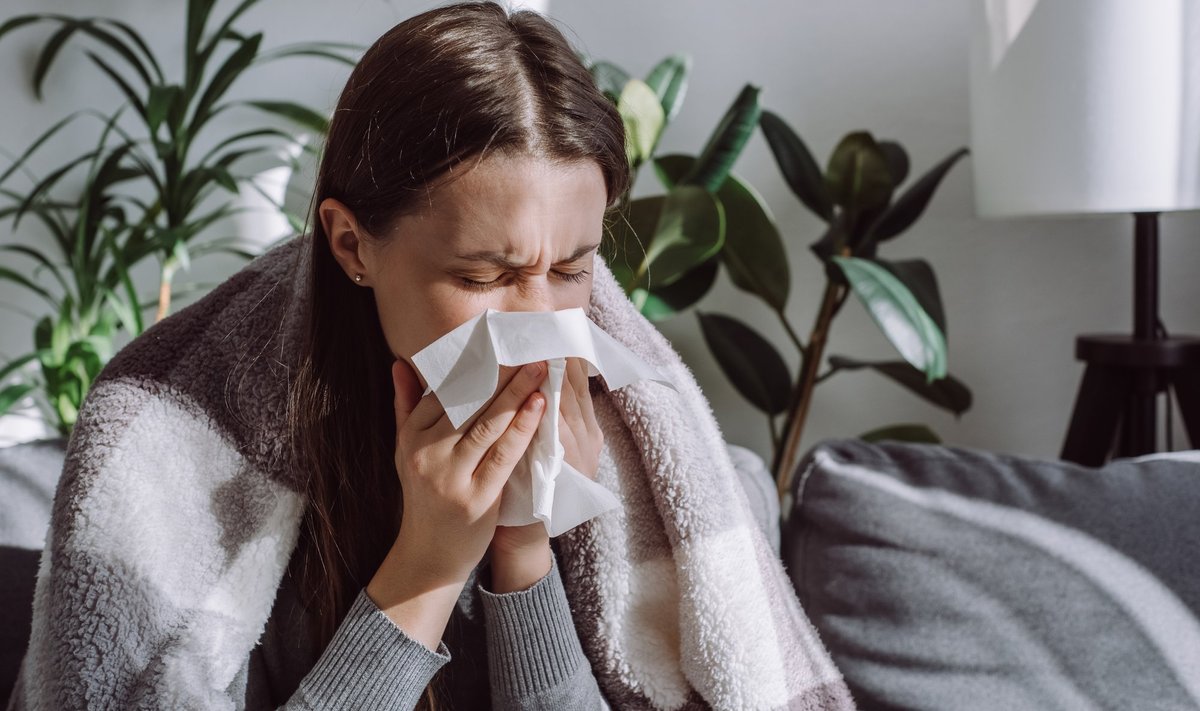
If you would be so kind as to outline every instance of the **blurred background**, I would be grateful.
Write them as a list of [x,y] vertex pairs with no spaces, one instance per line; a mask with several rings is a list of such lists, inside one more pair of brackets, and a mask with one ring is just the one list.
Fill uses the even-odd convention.
[[[750,82],[761,88],[760,105],[788,120],[822,167],[842,136],[857,129],[903,144],[917,177],[958,148],[970,145],[968,70],[971,5],[960,0],[740,2],[551,0],[541,6],[579,50],[643,77],[664,56],[683,51],[693,60],[685,102],[659,143],[659,153],[697,153],[741,87]],[[800,450],[828,437],[846,437],[899,422],[927,423],[946,443],[1046,458],[1058,457],[1083,369],[1072,353],[1077,333],[1131,331],[1132,216],[979,220],[976,216],[969,155],[946,175],[926,210],[904,238],[888,244],[888,258],[923,257],[935,269],[946,314],[949,370],[971,388],[973,404],[960,418],[927,403],[873,372],[842,373],[817,389]],[[69,43],[46,78],[43,101],[35,98],[28,78],[52,27],[45,25],[16,32],[0,42],[0,92],[5,98],[0,131],[4,165],[59,119],[84,105],[110,113],[122,100],[84,55],[82,42]],[[807,335],[825,283],[822,268],[807,249],[826,227],[793,196],[761,132],[754,132],[733,170],[760,191],[781,231],[793,272],[787,315]],[[342,41],[369,45],[383,30],[435,3],[370,0],[337,2],[262,0],[238,24],[265,31],[264,48],[299,41]],[[695,373],[727,438],[769,459],[772,449],[766,418],[737,393],[706,346],[694,313],[685,312],[658,324]],[[1200,214],[1164,213],[1161,219],[1161,315],[1172,334],[1200,333]],[[137,26],[158,57],[181,56],[184,4],[141,0],[8,0],[0,20],[30,12],[117,17]],[[262,65],[233,86],[229,96],[294,101],[329,112],[350,68],[333,62],[299,58]],[[826,353],[894,360],[895,350],[858,301],[850,298],[831,333]],[[43,308],[26,292],[0,280],[0,362],[33,348],[33,315]],[[736,315],[776,344],[788,344],[779,319],[752,296],[733,287],[724,271],[699,308]],[[95,146],[94,125],[60,132],[30,165],[41,173]],[[197,259],[176,281],[212,285],[244,263],[229,254]],[[315,159],[305,153],[287,191],[286,204],[299,215],[307,210]],[[16,233],[0,234],[2,243],[35,244],[46,238],[35,220],[24,220]],[[240,115],[232,110],[213,119],[215,134],[235,130]],[[652,171],[642,171],[633,196],[661,190]],[[138,283],[154,284],[156,266],[151,258],[136,269]],[[1173,435],[1176,449],[1187,443],[1177,415]],[[798,366],[794,351],[780,347],[791,372]],[[172,312],[199,296],[199,292],[173,301]],[[218,2],[218,16],[231,6]],[[180,67],[163,65],[168,76]]]

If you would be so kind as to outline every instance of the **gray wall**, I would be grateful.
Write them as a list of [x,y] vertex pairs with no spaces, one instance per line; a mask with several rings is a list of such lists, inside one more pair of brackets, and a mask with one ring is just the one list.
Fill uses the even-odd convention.
[[[682,112],[661,142],[663,152],[697,152],[735,93],[747,80],[763,87],[762,102],[797,128],[822,163],[843,133],[860,128],[901,143],[910,151],[915,175],[968,141],[967,52],[968,3],[957,0],[801,2],[727,2],[551,0],[550,11],[578,48],[644,75],[665,54],[685,50],[694,56],[694,74]],[[984,221],[974,218],[969,158],[951,172],[921,221],[904,237],[886,247],[885,257],[926,257],[938,273],[949,322],[950,370],[973,388],[976,405],[958,421],[870,373],[839,375],[819,388],[803,445],[899,422],[926,422],[953,444],[1045,457],[1058,454],[1082,368],[1073,358],[1074,334],[1131,329],[1131,217]],[[118,99],[75,44],[50,74],[44,102],[34,101],[27,79],[47,28],[34,27],[0,40],[0,92],[5,98],[0,147],[18,153],[52,122],[84,104],[113,109]],[[242,24],[266,29],[265,47],[300,40],[343,40],[369,44],[387,27],[435,3],[356,0],[338,3],[264,1]],[[781,226],[790,252],[794,284],[788,315],[798,330],[807,334],[820,293],[823,275],[806,248],[822,227],[788,191],[761,135],[755,135],[735,169],[762,192]],[[1200,216],[1180,213],[1162,218],[1162,314],[1171,333],[1200,333],[1200,283],[1193,275],[1200,263]],[[661,326],[694,370],[729,440],[769,454],[766,420],[742,400],[725,380],[704,347],[693,315],[686,315]],[[349,68],[297,59],[267,65],[233,90],[238,96],[289,98],[330,109]],[[100,0],[85,7],[93,14],[125,18],[144,30],[157,50],[175,58],[181,46],[183,3]],[[871,358],[894,358],[893,350],[856,301],[849,302],[836,323],[828,352]],[[702,308],[740,315],[783,347],[787,342],[777,320],[753,298],[736,290],[723,277]],[[29,319],[0,311],[0,355],[15,355],[31,346]],[[60,139],[35,166],[43,170],[87,148],[95,132],[81,129]],[[85,6],[60,0],[9,0],[4,15],[43,10],[82,15]],[[185,280],[217,281],[237,263],[215,258],[195,266]],[[38,304],[0,284],[0,301],[31,310]],[[30,242],[43,237],[31,222],[0,239]],[[637,185],[638,194],[658,188],[647,170]],[[1186,442],[1177,422],[1175,448]],[[292,195],[302,209],[306,195]],[[783,350],[793,367],[796,354]]]

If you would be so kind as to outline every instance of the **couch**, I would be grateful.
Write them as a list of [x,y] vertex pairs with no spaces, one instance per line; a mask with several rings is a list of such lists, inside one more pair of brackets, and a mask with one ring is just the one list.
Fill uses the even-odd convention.
[[[1200,451],[1116,461],[1099,469],[946,446],[832,440],[818,444],[802,458],[781,519],[773,485],[758,455],[731,444],[730,452],[754,512],[773,546],[777,546],[798,596],[862,709],[1032,710],[1061,709],[1200,710]],[[0,597],[0,709],[6,704],[29,633],[29,615],[36,570],[63,455],[61,439],[0,449]]]
[[821,443],[803,456],[785,509],[781,555],[802,603],[862,709],[944,709],[948,710],[1105,709],[1197,711],[1200,707],[1200,451],[1113,461],[1099,469],[947,446],[836,440]]

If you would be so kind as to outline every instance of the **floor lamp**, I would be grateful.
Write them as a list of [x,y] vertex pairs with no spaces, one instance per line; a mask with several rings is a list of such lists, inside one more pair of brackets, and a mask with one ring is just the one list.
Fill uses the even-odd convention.
[[1133,216],[1134,248],[1133,333],[1078,336],[1075,357],[1087,363],[1061,454],[1063,459],[1095,467],[1112,456],[1133,456],[1156,451],[1157,395],[1174,392],[1192,447],[1200,447],[1200,338],[1168,335],[1158,313],[1158,217],[1162,212],[1200,209],[1200,0],[976,0],[972,15],[970,71],[971,139],[978,215],[988,217],[1122,213]]

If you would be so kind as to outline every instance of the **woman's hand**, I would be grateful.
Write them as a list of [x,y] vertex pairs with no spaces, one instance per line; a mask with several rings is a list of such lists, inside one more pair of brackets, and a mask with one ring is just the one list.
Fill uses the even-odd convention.
[[[603,446],[603,435],[596,420],[588,385],[587,361],[577,358],[568,358],[566,362],[559,417],[560,439],[564,448],[564,461],[594,481],[598,471],[600,454]],[[492,575],[492,591],[499,593],[528,588],[549,572],[551,564],[548,532],[541,521],[522,526],[497,526],[490,548]]]
[[396,423],[395,467],[402,487],[403,516],[396,539],[366,588],[366,595],[396,624],[431,650],[436,650],[465,582],[485,552],[495,530],[502,488],[528,447],[544,411],[544,397],[537,391],[546,373],[544,364],[501,370],[499,391],[481,413],[459,432],[454,429],[433,392],[423,397],[418,379],[408,363],[398,360],[392,366]]
[[466,424],[461,432],[455,431],[434,392],[421,398],[421,387],[408,363],[397,359],[392,368],[396,408],[396,470],[402,487],[403,515],[393,554],[407,561],[431,585],[457,584],[461,588],[488,548],[497,525],[501,490],[532,440],[545,408],[544,397],[537,391],[546,375],[545,362],[501,370],[500,390],[473,421]]

